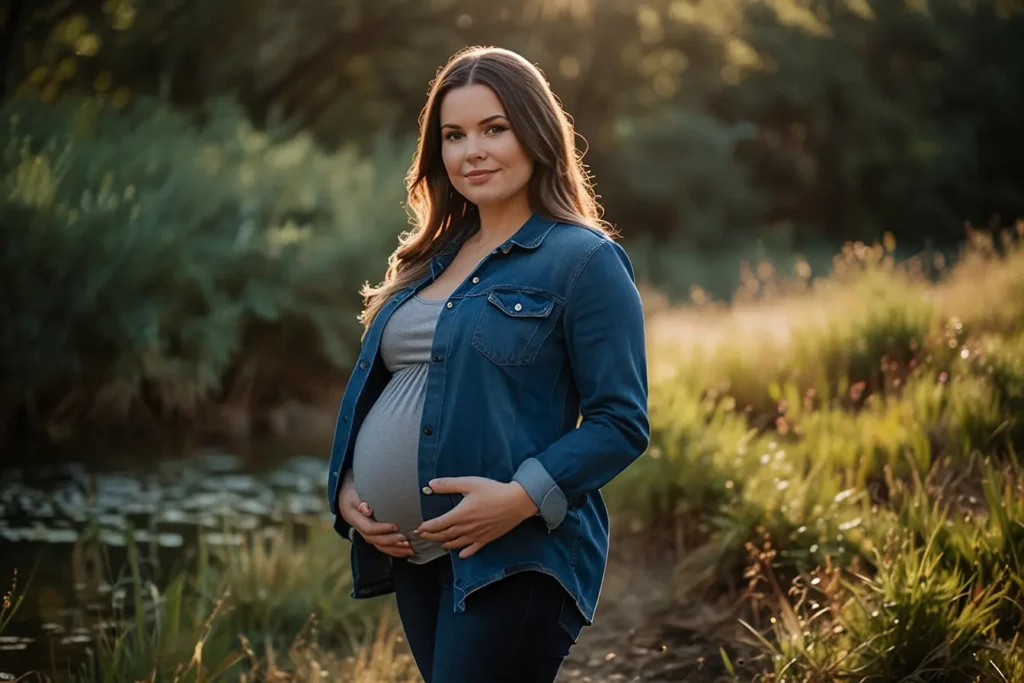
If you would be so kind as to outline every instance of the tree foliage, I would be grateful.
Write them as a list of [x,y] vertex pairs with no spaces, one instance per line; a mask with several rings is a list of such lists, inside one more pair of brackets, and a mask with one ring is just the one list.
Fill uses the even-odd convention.
[[254,131],[234,103],[210,100],[200,126],[158,101],[140,98],[129,112],[117,113],[92,100],[28,106],[11,102],[0,110],[0,120],[9,121],[9,140],[0,157],[4,201],[0,202],[0,311],[5,321],[0,340],[0,419],[49,428],[55,436],[84,420],[196,417],[209,401],[238,400],[246,410],[290,397],[315,401],[326,377],[341,375],[354,359],[359,343],[359,287],[367,280],[376,281],[402,223],[397,211],[410,144],[379,139],[371,157],[348,149],[326,156],[307,133]]
[[1024,139],[1020,82],[1024,82],[1024,13],[1018,0],[592,0],[528,0],[518,3],[471,0],[227,0],[213,4],[190,0],[138,3],[134,0],[95,0],[84,8],[51,1],[32,6],[17,28],[23,59],[9,66],[23,93],[34,88],[55,99],[60,91],[97,90],[124,107],[129,93],[156,93],[189,111],[222,94],[237,98],[260,127],[285,119],[311,129],[325,144],[366,143],[375,131],[411,133],[429,81],[450,54],[467,44],[498,44],[520,51],[544,69],[577,124],[611,218],[629,232],[711,248],[757,237],[797,247],[814,240],[875,239],[888,229],[906,244],[959,242],[964,221],[1011,220],[1024,213],[1024,178],[1011,150]]

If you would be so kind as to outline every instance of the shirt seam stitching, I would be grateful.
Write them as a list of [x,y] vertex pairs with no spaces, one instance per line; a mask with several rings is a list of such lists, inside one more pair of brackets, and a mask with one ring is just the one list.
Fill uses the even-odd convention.
[[576,286],[584,271],[591,261],[594,254],[601,248],[610,241],[606,239],[599,242],[595,245],[585,254],[573,275],[569,290],[565,298],[565,304],[567,308]]

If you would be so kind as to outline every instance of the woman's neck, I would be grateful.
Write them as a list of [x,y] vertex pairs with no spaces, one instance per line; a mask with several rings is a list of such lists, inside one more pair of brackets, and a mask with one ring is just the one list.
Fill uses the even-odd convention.
[[478,207],[479,215],[479,230],[474,237],[482,243],[496,246],[504,242],[518,231],[533,215],[527,199],[524,195],[521,199],[513,200],[497,205],[487,205]]

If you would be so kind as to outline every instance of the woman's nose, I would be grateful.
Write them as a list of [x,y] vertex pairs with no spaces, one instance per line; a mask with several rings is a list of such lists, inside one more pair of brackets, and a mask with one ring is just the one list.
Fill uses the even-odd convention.
[[466,158],[478,158],[485,155],[485,151],[483,145],[481,145],[479,139],[474,135],[467,136],[466,153]]

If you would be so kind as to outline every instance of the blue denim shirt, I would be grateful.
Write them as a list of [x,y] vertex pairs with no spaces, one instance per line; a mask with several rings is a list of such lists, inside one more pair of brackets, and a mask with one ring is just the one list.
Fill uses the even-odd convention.
[[[418,450],[419,501],[425,520],[452,510],[462,496],[433,493],[427,484],[436,477],[481,476],[504,482],[519,481],[541,511],[465,560],[450,552],[454,578],[455,611],[463,611],[468,594],[519,570],[538,570],[554,576],[571,595],[578,610],[563,611],[563,626],[576,638],[582,625],[592,623],[605,571],[609,539],[609,515],[599,489],[641,455],[649,445],[648,390],[644,318],[631,264],[622,247],[595,229],[550,221],[535,214],[506,242],[486,256],[449,297],[438,318],[432,348]],[[379,355],[382,331],[397,306],[432,282],[451,262],[460,245],[455,242],[433,258],[429,275],[391,297],[371,325],[340,405],[329,470],[328,489],[331,510],[336,511],[340,480],[351,466],[354,441],[363,420],[391,377]],[[392,592],[391,562],[336,515],[335,529],[352,543],[353,598],[368,598]]]

